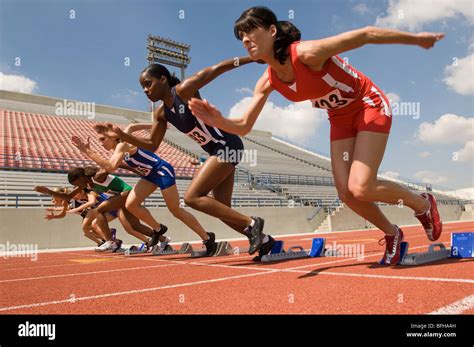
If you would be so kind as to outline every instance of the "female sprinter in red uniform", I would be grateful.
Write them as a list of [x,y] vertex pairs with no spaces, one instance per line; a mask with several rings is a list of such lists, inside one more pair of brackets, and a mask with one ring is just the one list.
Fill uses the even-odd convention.
[[397,264],[400,259],[400,244],[403,240],[403,232],[398,226],[391,224],[375,203],[379,201],[391,204],[402,203],[412,209],[424,228],[429,239],[433,241],[440,237],[442,226],[434,196],[428,193],[417,195],[395,183],[378,179],[377,174],[385,149],[392,121],[391,110],[387,97],[369,78],[343,61],[338,54],[369,44],[412,44],[428,49],[443,38],[445,34],[431,33],[415,34],[388,29],[367,27],[320,40],[300,41],[300,31],[290,22],[278,20],[272,11],[264,7],[255,7],[245,10],[235,23],[234,30],[235,36],[241,41],[253,60],[265,61],[269,66],[257,83],[251,105],[241,118],[228,119],[223,117],[217,108],[207,102],[194,98],[190,100],[189,106],[193,114],[210,126],[215,126],[229,133],[244,135],[251,130],[270,93],[275,90],[293,102],[311,100],[313,107],[327,109],[331,126],[330,134],[332,167],[337,191],[342,201],[358,214],[385,232],[386,249],[383,259],[384,264]]

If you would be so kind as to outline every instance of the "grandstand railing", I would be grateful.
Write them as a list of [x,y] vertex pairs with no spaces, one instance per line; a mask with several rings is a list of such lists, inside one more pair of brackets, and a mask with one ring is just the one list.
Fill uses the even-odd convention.
[[[51,196],[32,194],[0,194],[0,208],[21,208],[25,207],[32,208],[38,208],[53,207]],[[288,201],[287,199],[275,198],[232,198],[232,207],[297,207],[316,206],[314,200],[297,201]],[[165,207],[166,203],[162,197],[154,197],[145,199],[144,206],[149,207]]]
[[[97,166],[97,164],[90,160],[52,157],[43,157],[18,154],[10,154],[0,153],[0,169],[5,170],[41,171],[42,172],[67,172],[71,167]],[[177,174],[176,178],[184,178],[193,176],[197,169],[194,167],[175,167],[175,171]],[[136,174],[126,170],[120,169],[116,171],[125,176],[136,176]]]
[[253,178],[258,180],[263,184],[267,183],[272,184],[290,184],[311,185],[315,185],[334,186],[335,184],[333,177],[318,176],[300,175],[286,174],[264,173],[256,173],[252,174]]

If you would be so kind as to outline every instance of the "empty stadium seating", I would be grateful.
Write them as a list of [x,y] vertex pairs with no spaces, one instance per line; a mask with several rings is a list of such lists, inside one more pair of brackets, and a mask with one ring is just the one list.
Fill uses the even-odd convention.
[[[4,110],[0,110],[0,168],[29,169],[59,171],[63,171],[75,166],[80,166],[93,163],[71,143],[71,136],[76,135],[84,139],[90,138],[92,148],[106,158],[111,154],[101,146],[97,139],[97,135],[92,126],[98,122],[85,119],[74,119],[49,115],[42,115],[33,113]],[[197,169],[189,162],[193,158],[163,141],[158,149],[157,154],[174,166],[177,176],[191,177]],[[142,137],[147,132],[143,131],[137,134]]]

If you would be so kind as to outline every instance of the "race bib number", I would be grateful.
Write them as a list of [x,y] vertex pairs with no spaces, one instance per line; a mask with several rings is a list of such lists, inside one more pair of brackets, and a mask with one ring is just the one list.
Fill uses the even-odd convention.
[[338,89],[335,89],[330,92],[322,97],[315,99],[311,99],[312,105],[316,108],[327,109],[331,110],[341,108],[350,104],[350,103],[356,99],[342,97]]
[[135,170],[139,172],[140,175],[144,176],[148,176],[149,172],[150,174],[151,169],[149,169],[142,167],[136,167]]
[[186,134],[187,135],[201,146],[203,146],[212,140],[211,139],[206,133],[205,133],[200,129],[197,127],[195,127],[195,128]]

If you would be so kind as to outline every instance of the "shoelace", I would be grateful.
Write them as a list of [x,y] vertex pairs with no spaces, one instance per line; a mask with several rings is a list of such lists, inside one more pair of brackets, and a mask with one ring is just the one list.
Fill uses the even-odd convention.
[[384,237],[380,239],[379,238],[378,244],[380,245],[384,245],[388,243],[387,238],[393,238],[393,243],[391,249],[392,247],[392,254],[396,253],[396,249],[399,242],[398,242],[400,234],[398,232],[396,235],[392,236]]

